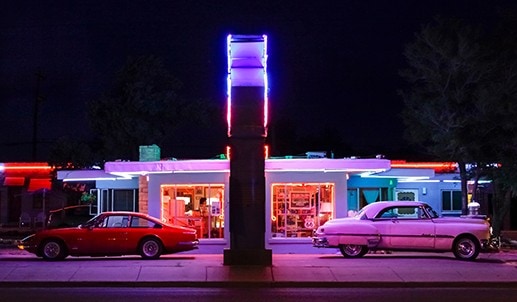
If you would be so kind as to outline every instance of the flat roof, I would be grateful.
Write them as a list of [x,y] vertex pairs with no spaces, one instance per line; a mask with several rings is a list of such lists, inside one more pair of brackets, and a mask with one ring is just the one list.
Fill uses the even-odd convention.
[[[390,169],[390,160],[382,159],[337,159],[320,158],[316,159],[265,159],[265,172],[288,172],[292,171],[321,172],[337,172],[358,173],[369,172],[376,173],[385,171]],[[230,172],[230,160],[213,159],[211,160],[184,160],[162,161],[136,162],[126,161],[106,162],[105,167],[106,173],[121,175],[140,175],[158,173],[177,173],[200,172]]]

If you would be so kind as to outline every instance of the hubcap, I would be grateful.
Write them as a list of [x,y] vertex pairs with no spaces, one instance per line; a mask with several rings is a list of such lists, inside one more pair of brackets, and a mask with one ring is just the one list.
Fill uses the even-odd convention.
[[146,256],[151,257],[155,256],[159,248],[158,247],[157,243],[154,241],[148,241],[146,242],[145,242],[143,247],[143,251]]
[[459,243],[457,247],[458,255],[459,253],[462,257],[467,258],[471,257],[474,253],[475,248],[471,240],[464,240],[460,242]]
[[345,245],[345,250],[346,254],[347,254],[351,256],[355,256],[359,254],[361,252],[362,248],[361,246],[357,245],[347,245],[346,247]]
[[45,245],[44,250],[44,254],[49,258],[54,258],[58,257],[59,254],[61,249],[59,244],[55,242],[50,242],[46,244]]

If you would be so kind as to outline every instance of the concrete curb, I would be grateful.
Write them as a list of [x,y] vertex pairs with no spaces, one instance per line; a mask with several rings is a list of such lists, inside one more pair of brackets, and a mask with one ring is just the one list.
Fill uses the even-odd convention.
[[344,282],[340,281],[330,282],[316,282],[312,281],[308,282],[298,281],[212,281],[171,281],[161,282],[157,281],[121,282],[77,281],[68,282],[40,281],[16,282],[10,281],[5,281],[0,283],[0,288],[62,288],[60,287],[73,288],[104,287],[133,288],[214,288],[517,288],[517,282],[445,282],[441,281],[437,282],[398,282],[394,281],[388,282],[381,282],[377,281],[371,282],[362,281],[358,282]]

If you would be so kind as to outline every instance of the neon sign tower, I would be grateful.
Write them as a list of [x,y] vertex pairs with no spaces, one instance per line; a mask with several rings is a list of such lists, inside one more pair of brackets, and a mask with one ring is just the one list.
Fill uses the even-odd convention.
[[265,139],[267,135],[268,109],[268,90],[266,66],[267,58],[267,37],[263,35],[229,35],[227,39],[228,55],[228,100],[227,111],[228,133],[231,151],[230,164],[230,194],[229,199],[230,221],[230,248],[224,251],[224,265],[272,265],[272,251],[265,249],[265,178],[264,169],[265,165],[264,152]]

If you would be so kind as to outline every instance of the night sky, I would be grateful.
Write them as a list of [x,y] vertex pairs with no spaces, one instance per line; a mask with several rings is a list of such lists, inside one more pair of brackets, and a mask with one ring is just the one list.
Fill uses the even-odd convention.
[[[318,136],[324,128],[334,130],[345,144],[372,154],[345,154],[340,156],[386,154],[388,158],[401,155],[401,151],[407,144],[402,137],[404,125],[399,117],[403,102],[396,92],[405,85],[397,73],[406,65],[402,54],[405,44],[410,43],[422,24],[431,22],[436,15],[462,17],[474,22],[493,19],[499,9],[515,7],[514,1],[451,0],[389,1],[346,0],[332,1],[211,1],[177,0],[112,1],[108,0],[70,1],[22,0],[1,2],[0,10],[0,162],[32,161],[33,107],[37,92],[37,72],[45,75],[39,89],[42,96],[38,128],[38,160],[44,161],[51,142],[64,135],[86,140],[91,137],[85,114],[85,104],[110,89],[116,73],[125,63],[128,56],[155,55],[163,58],[170,72],[184,83],[184,89],[179,93],[189,97],[210,98],[222,108],[221,119],[225,119],[226,85],[226,38],[227,34],[268,34],[268,65],[272,114],[276,120],[288,121],[301,135]],[[209,158],[224,151],[221,146],[226,139],[225,133],[193,130],[182,133],[181,140],[162,147],[162,157],[195,158]]]

